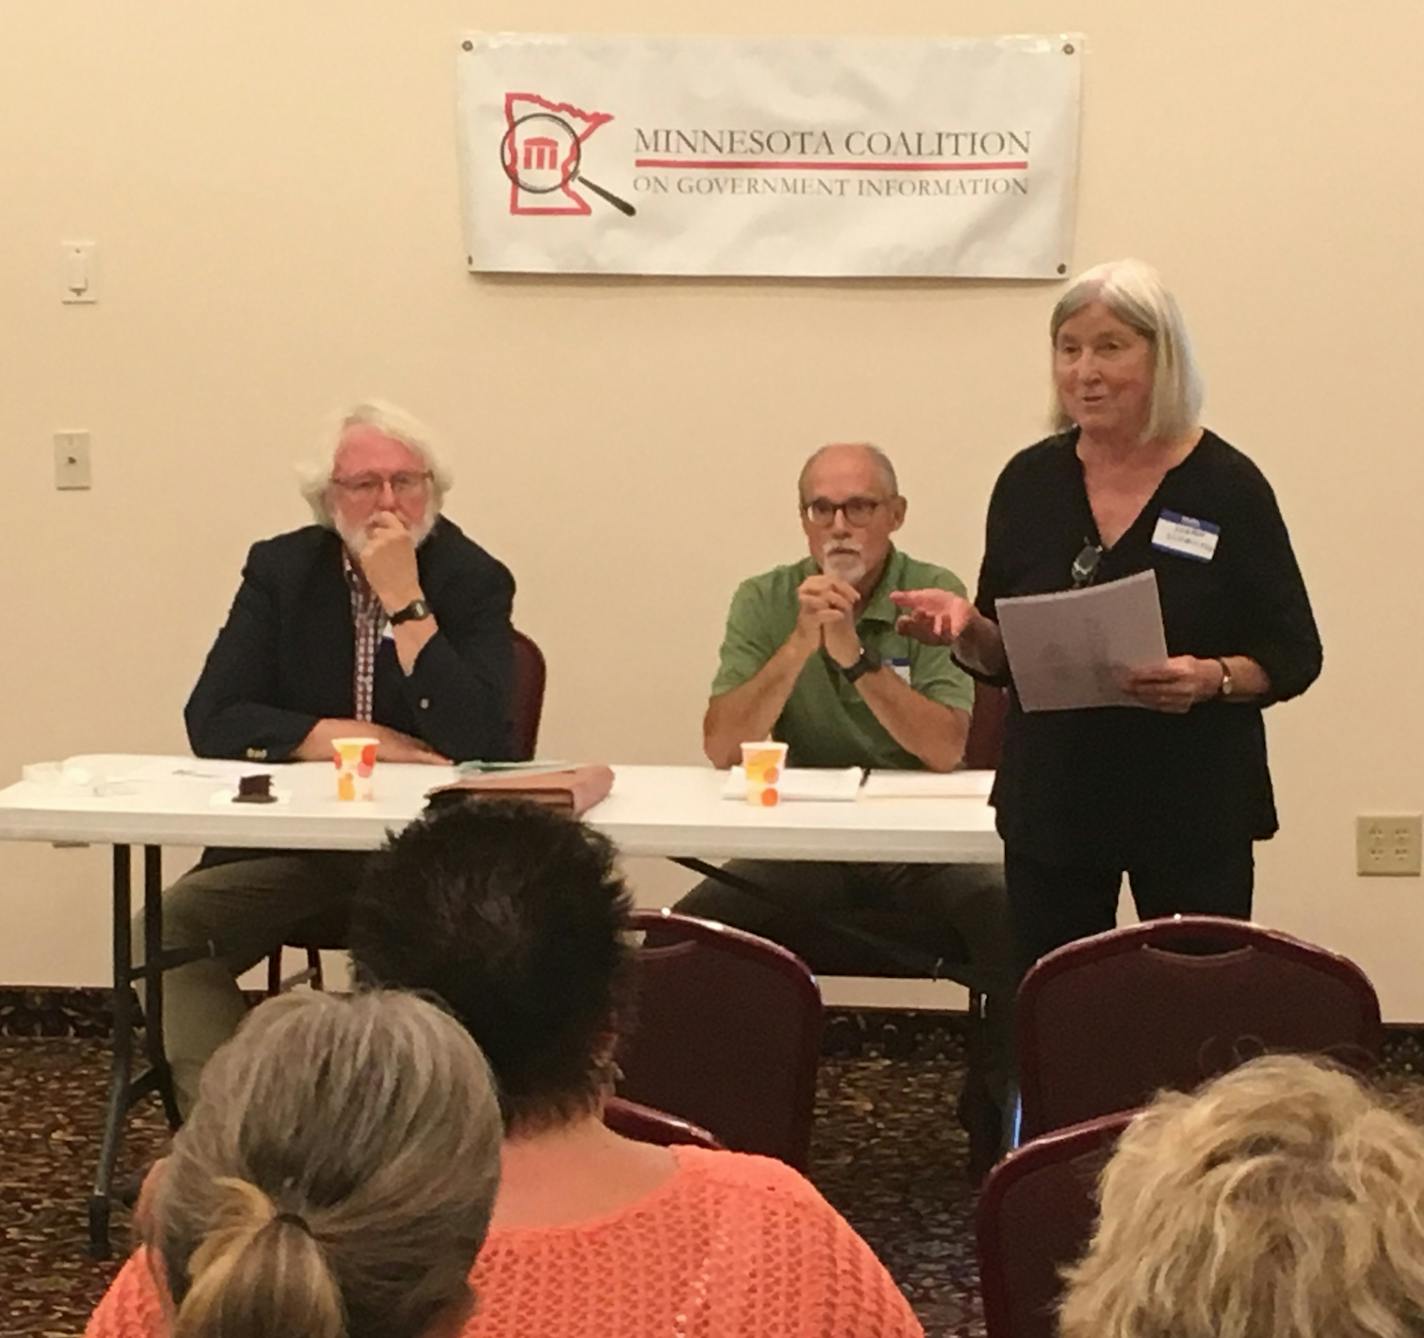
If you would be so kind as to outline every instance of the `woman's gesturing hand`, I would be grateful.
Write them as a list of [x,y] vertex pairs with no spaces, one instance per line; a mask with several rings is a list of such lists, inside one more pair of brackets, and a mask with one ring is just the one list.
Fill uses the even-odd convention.
[[974,605],[964,597],[944,589],[931,588],[912,591],[897,591],[890,594],[891,602],[904,611],[895,623],[897,631],[923,643],[946,645],[952,644],[978,615]]

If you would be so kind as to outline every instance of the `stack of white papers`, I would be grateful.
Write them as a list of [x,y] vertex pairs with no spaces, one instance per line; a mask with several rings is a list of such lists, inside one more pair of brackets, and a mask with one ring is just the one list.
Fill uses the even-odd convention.
[[1128,697],[1119,685],[1124,670],[1167,658],[1156,575],[1150,570],[1123,579],[1072,591],[999,599],[996,610],[1015,687],[1024,710],[1032,712],[1118,705],[1141,705]]
[[971,770],[943,773],[924,771],[874,770],[867,778],[861,792],[864,799],[947,798],[986,798],[992,787],[995,772],[988,770]]

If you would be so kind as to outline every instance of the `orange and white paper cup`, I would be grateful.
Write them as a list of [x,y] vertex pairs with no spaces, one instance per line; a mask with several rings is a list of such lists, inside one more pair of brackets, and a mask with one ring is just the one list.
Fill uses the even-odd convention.
[[788,744],[767,740],[741,744],[744,771],[746,778],[746,802],[761,807],[775,806],[780,800],[780,783],[785,767]]
[[337,771],[337,798],[342,801],[371,800],[374,794],[373,775],[379,741],[375,738],[354,736],[333,739],[334,761]]

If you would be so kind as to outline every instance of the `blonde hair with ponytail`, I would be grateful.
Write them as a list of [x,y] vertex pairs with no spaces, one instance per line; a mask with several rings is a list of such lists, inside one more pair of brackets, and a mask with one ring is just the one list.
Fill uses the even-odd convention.
[[412,995],[375,991],[347,998],[315,993],[285,995],[261,1005],[205,1068],[194,1114],[177,1136],[154,1195],[148,1241],[162,1260],[173,1305],[172,1338],[422,1338],[441,1320],[456,1320],[471,1309],[467,1275],[486,1233],[496,1188],[502,1128],[489,1070],[466,1030],[436,1007]]

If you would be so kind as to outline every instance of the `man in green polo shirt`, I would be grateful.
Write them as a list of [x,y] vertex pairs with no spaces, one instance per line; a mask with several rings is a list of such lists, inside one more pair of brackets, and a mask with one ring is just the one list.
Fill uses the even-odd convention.
[[[869,444],[834,444],[814,452],[801,471],[798,502],[810,556],[744,581],[734,595],[704,723],[704,750],[716,767],[739,763],[741,742],[771,737],[788,743],[790,766],[953,770],[962,760],[973,702],[973,684],[943,647],[924,646],[896,632],[892,591],[931,585],[964,594],[964,585],[950,570],[913,559],[894,547],[891,537],[904,523],[907,505],[887,455]],[[1009,1018],[1014,985],[1012,941],[1000,870],[985,867],[736,860],[725,870],[767,891],[765,899],[709,878],[680,900],[677,910],[729,923],[796,947],[810,918],[823,918],[876,906],[909,913],[922,928],[918,943],[952,961],[966,959],[985,993],[989,1040],[985,1075],[996,1101],[1006,1090],[1010,1064]]]

